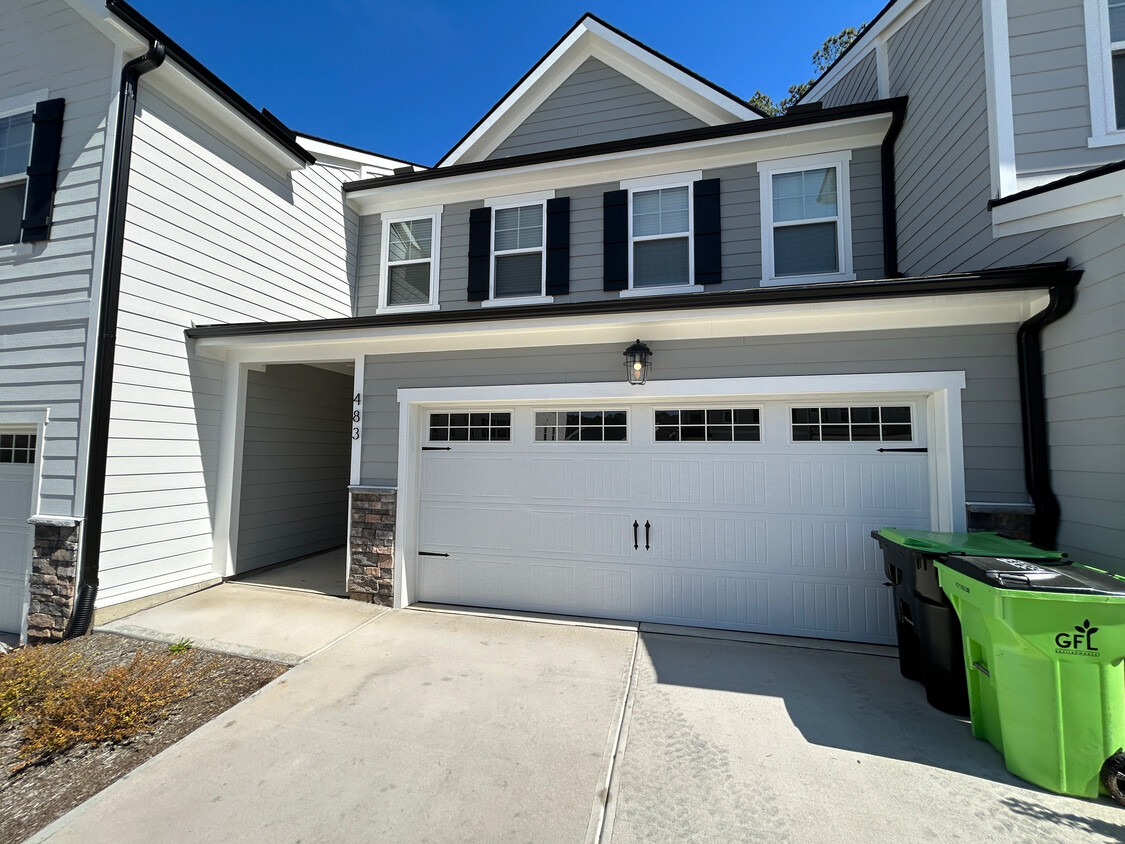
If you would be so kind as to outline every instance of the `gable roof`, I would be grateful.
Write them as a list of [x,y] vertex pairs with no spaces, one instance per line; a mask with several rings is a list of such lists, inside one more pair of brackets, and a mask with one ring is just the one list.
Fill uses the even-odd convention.
[[481,160],[487,156],[585,61],[592,55],[709,126],[756,119],[764,115],[733,94],[587,12],[481,119],[435,166],[441,167]]

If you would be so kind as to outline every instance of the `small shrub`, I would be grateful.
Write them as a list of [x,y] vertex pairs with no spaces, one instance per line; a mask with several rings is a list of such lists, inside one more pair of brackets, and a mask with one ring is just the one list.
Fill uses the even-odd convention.
[[168,646],[168,651],[174,654],[183,653],[188,651],[193,647],[193,643],[191,639],[187,638],[182,638],[181,640]]
[[152,654],[139,651],[128,665],[113,667],[99,674],[86,669],[48,692],[34,712],[27,712],[20,755],[30,764],[80,743],[123,742],[151,728],[166,715],[170,706],[191,694],[194,683],[193,677],[194,655]]
[[48,695],[66,682],[80,666],[82,662],[80,654],[69,651],[64,643],[60,645],[25,647],[0,657],[0,723],[16,719],[37,708]]

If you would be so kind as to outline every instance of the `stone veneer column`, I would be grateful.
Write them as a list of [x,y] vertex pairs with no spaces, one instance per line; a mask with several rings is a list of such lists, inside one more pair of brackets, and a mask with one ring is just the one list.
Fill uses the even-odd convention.
[[350,491],[350,564],[347,587],[349,598],[390,606],[393,601],[394,557],[397,489],[388,487],[352,487]]
[[76,592],[79,527],[69,521],[54,522],[43,520],[34,523],[34,539],[27,632],[29,642],[41,642],[61,639],[65,631]]

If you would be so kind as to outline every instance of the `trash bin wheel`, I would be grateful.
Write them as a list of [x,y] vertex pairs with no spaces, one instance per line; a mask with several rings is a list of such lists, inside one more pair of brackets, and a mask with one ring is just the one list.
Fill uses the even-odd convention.
[[1119,751],[1105,761],[1101,769],[1101,781],[1106,790],[1113,799],[1119,803],[1125,805],[1125,752]]

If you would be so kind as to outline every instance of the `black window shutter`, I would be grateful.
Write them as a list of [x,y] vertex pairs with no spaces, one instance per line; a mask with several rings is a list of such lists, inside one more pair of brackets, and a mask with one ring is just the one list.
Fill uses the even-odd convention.
[[491,222],[492,218],[491,207],[470,209],[469,222],[468,272],[467,301],[483,301],[489,299],[490,284]]
[[715,284],[722,282],[721,257],[721,235],[719,179],[707,179],[694,182],[693,187],[695,284]]
[[628,190],[607,191],[603,195],[603,290],[608,291],[616,291],[628,289]]
[[58,174],[64,106],[64,99],[59,98],[38,102],[33,117],[33,135],[26,194],[25,215],[22,221],[22,241],[26,243],[44,241],[49,238],[52,207]]
[[559,197],[547,201],[546,206],[547,221],[546,236],[546,295],[565,295],[569,293],[570,223],[570,197]]

